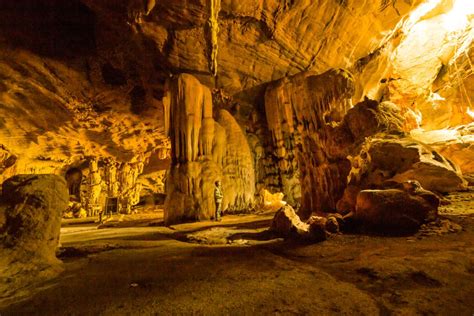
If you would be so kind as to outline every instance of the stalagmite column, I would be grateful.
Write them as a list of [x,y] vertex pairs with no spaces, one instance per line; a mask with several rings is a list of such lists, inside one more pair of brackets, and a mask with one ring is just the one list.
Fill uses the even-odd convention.
[[230,113],[224,110],[220,110],[218,121],[220,125],[224,128],[226,136],[225,157],[222,163],[223,171],[223,186],[227,188],[226,194],[223,201],[223,208],[230,211],[249,208],[253,202],[255,193],[255,174],[252,156],[248,142],[240,127]]
[[224,199],[224,208],[228,211],[237,211],[251,208],[254,196],[254,171],[252,157],[245,135],[233,117],[227,111],[220,111],[218,124],[213,118],[212,99],[210,90],[189,74],[182,74],[175,78],[169,83],[170,91],[170,133],[172,152],[172,162],[167,180],[167,198],[165,202],[165,223],[169,224],[186,221],[209,219],[213,217],[215,212],[214,189],[214,182],[220,179],[223,183]]
[[119,190],[120,185],[118,181],[117,174],[117,163],[113,159],[109,159],[106,161],[105,170],[105,179],[107,187],[107,196],[110,197],[117,197]]
[[212,108],[212,97],[209,89],[201,85],[199,81],[189,74],[184,74],[171,81],[170,86],[171,95],[170,108],[170,136],[172,140],[172,159],[181,162],[189,162],[196,161],[201,150],[201,155],[209,155],[211,148],[213,139]]
[[87,208],[88,216],[95,216],[99,214],[102,208],[100,201],[102,190],[102,180],[98,166],[98,162],[97,158],[92,158],[89,163],[89,175],[87,196],[86,200],[87,204]]

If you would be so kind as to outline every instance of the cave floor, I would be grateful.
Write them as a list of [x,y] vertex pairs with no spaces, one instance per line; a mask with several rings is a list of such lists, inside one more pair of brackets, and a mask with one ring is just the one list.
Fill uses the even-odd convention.
[[267,230],[273,214],[226,216],[221,223],[205,222],[177,225],[170,228],[162,226],[156,216],[140,216],[120,222],[108,222],[99,229],[96,224],[65,225],[62,229],[61,257],[64,262],[65,270],[59,277],[31,292],[30,296],[6,308],[0,315],[34,314],[39,315],[140,315],[161,314],[165,315],[188,314],[208,315],[221,314],[249,315],[272,314],[294,314],[433,315],[472,315],[474,311],[474,221],[472,192],[451,199],[451,203],[444,208],[447,218],[463,227],[461,231],[423,233],[409,237],[390,237],[355,235],[333,235],[328,241],[316,244],[306,244],[274,238]]

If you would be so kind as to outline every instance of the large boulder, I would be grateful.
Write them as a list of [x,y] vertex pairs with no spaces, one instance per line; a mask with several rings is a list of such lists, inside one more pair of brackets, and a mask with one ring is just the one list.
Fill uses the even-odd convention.
[[474,174],[474,153],[474,122],[466,125],[462,125],[452,129],[435,130],[431,131],[415,130],[410,133],[412,137],[433,147],[442,155],[457,165],[463,174]]
[[385,180],[387,176],[392,176],[392,179],[400,183],[410,180],[415,180],[420,182],[423,188],[432,191],[444,193],[465,189],[467,184],[464,180],[460,171],[457,166],[442,156],[435,150],[429,146],[408,138],[401,139],[392,139],[376,140],[371,143],[368,153],[370,157],[370,172],[374,174],[378,172],[384,175]]
[[400,184],[409,181],[418,181],[424,189],[435,192],[444,193],[467,189],[467,183],[458,167],[452,162],[441,155],[432,147],[412,138],[398,135],[389,135],[380,133],[369,138],[360,146],[358,156],[348,156],[351,162],[351,170],[348,177],[348,181],[344,193],[336,205],[338,212],[345,214],[354,211],[356,204],[356,197],[360,191],[368,189],[386,189],[386,183],[391,182]]
[[398,189],[374,190],[363,190],[358,194],[354,216],[354,219],[363,227],[369,230],[381,233],[394,234],[412,233],[418,230],[423,224],[436,219],[439,205],[439,199],[432,193],[421,188],[417,182],[406,182],[402,188]]
[[403,129],[403,119],[398,108],[395,104],[388,102],[379,103],[379,102],[372,100],[366,100],[359,103],[347,112],[344,118],[344,123],[349,129],[355,140],[360,140],[378,133],[382,131],[387,132],[401,132]]
[[5,211],[6,222],[3,230],[2,243],[3,247],[10,248],[23,253],[37,257],[41,257],[48,261],[55,260],[55,251],[58,244],[62,213],[67,208],[69,196],[66,181],[61,177],[54,175],[18,175],[6,180],[3,184],[3,192],[2,201],[7,204]]
[[46,174],[44,175],[18,175],[8,179],[3,184],[3,189],[1,203],[5,219],[0,231],[0,306],[9,297],[19,289],[41,280],[51,278],[61,271],[60,262],[55,255],[59,240],[62,213],[67,208],[69,196],[66,181],[60,176]]

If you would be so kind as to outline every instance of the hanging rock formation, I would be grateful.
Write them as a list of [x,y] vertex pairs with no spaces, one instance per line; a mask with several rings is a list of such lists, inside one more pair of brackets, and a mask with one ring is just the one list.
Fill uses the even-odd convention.
[[[268,87],[265,96],[265,109],[267,117],[268,126],[271,131],[276,156],[283,184],[288,183],[299,183],[290,179],[299,179],[301,184],[301,207],[300,216],[307,218],[314,211],[323,211],[334,208],[339,197],[344,189],[339,180],[347,176],[349,169],[345,156],[337,152],[330,152],[330,148],[338,148],[329,145],[329,141],[336,142],[340,141],[337,136],[329,140],[328,134],[333,133],[334,127],[339,122],[350,107],[349,99],[354,91],[353,79],[350,74],[342,70],[331,70],[321,75],[310,72],[306,72],[280,80]],[[283,193],[291,200],[297,200],[295,193],[300,189],[283,185]]]
[[192,76],[187,74],[181,74],[169,82],[170,92],[170,112],[171,128],[169,132],[172,144],[172,163],[167,182],[167,198],[165,204],[165,223],[170,224],[183,221],[209,219],[213,217],[215,212],[214,189],[215,181],[222,180],[224,195],[223,204],[223,210],[227,212],[249,210],[252,206],[255,193],[254,169],[252,155],[244,133],[233,117],[225,110],[219,111],[217,123],[213,117],[212,100],[211,91]]

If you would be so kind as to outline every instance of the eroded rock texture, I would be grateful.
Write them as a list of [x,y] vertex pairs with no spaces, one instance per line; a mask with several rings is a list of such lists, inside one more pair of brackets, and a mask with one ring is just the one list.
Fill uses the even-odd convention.
[[217,180],[222,182],[224,196],[223,203],[223,210],[228,212],[237,211],[247,211],[252,207],[255,191],[255,181],[252,155],[246,137],[234,118],[226,110],[221,110],[218,114],[217,122],[213,117],[213,104],[210,90],[191,75],[184,74],[172,79],[169,86],[171,99],[170,106],[170,134],[172,145],[172,163],[167,185],[167,197],[165,205],[165,223],[170,224],[181,221],[209,219],[215,216],[214,185]]
[[3,182],[2,203],[6,204],[5,215],[6,219],[5,226],[3,230],[2,243],[3,247],[13,249],[16,253],[31,257],[35,259],[41,259],[47,262],[55,262],[55,252],[59,239],[60,220],[63,212],[67,206],[69,196],[65,180],[55,175],[18,175]]
[[335,208],[336,203],[344,188],[339,180],[346,177],[349,170],[345,155],[337,152],[338,148],[336,142],[343,142],[350,143],[351,139],[340,138],[335,131],[335,127],[350,107],[350,97],[354,91],[353,80],[350,74],[342,70],[332,70],[321,75],[309,72],[299,74],[288,79],[280,80],[268,88],[265,97],[265,107],[269,129],[271,130],[278,165],[282,180],[283,192],[291,202],[300,199],[297,194],[301,186],[301,215],[306,218],[314,211],[325,211]]
[[353,211],[356,203],[356,196],[361,189],[381,189],[389,181],[400,183],[410,180],[416,180],[420,182],[423,188],[443,193],[463,189],[467,186],[458,167],[452,162],[443,157],[433,148],[409,137],[403,131],[403,118],[398,108],[393,106],[389,103],[379,103],[372,101],[367,101],[357,105],[347,113],[343,125],[347,126],[353,136],[355,146],[347,157],[351,163],[351,168],[347,178],[347,186],[342,197],[337,204],[338,211],[343,213]]
[[[117,6],[114,1],[103,1],[99,2],[84,0],[98,15],[102,24],[114,15],[118,21],[125,19],[132,27],[137,37],[143,38],[143,42],[150,43],[163,65],[179,72],[187,71],[197,75],[202,82],[208,85],[212,82],[210,62],[212,58],[212,48],[217,45],[217,86],[222,87],[233,94],[251,89],[261,84],[306,70],[313,70],[321,73],[331,68],[345,67],[348,63],[364,56],[368,52],[375,50],[384,37],[383,32],[392,29],[404,15],[417,6],[422,1],[392,1],[391,3],[347,1],[248,1],[223,0],[217,1],[146,1],[149,5],[144,5],[144,1],[132,0]],[[216,18],[220,31],[216,35],[207,25]],[[215,16],[216,3],[220,6],[219,14]],[[109,25],[109,28],[119,29],[120,25]],[[334,40],[328,41],[328,36]]]
[[[462,188],[457,167],[417,142],[419,155],[410,168],[402,171],[365,171],[371,168],[365,153],[374,142],[374,148],[390,134],[388,142],[403,143],[395,154],[412,150],[411,141],[402,137],[403,133],[419,127],[431,129],[472,123],[472,13],[462,0],[323,1],[178,0],[174,1],[136,0],[115,1],[71,0],[19,0],[0,3],[0,71],[0,141],[3,178],[20,173],[64,173],[71,168],[85,170],[91,156],[99,160],[99,172],[84,173],[88,191],[85,201],[90,215],[97,215],[104,196],[119,198],[119,207],[128,213],[143,194],[164,193],[165,173],[173,159],[168,189],[182,197],[176,204],[178,217],[193,218],[204,209],[208,217],[212,215],[213,200],[206,192],[213,189],[211,178],[220,178],[228,191],[223,200],[227,211],[249,209],[255,187],[285,194],[284,198],[305,219],[313,212],[334,210],[341,198],[350,196],[350,209],[354,207],[356,192],[389,179],[400,181],[415,178],[431,189],[441,191]],[[430,144],[460,166],[462,171],[471,172],[471,146],[464,134],[448,144]],[[137,164],[137,157],[144,157],[143,176],[138,176],[131,166]],[[377,100],[350,110],[350,99],[355,105],[366,98]],[[105,158],[117,162],[109,167],[101,166]],[[370,186],[360,183],[367,176]],[[215,102],[220,97],[230,102]],[[446,179],[438,182],[439,174]]]
[[0,302],[9,295],[20,288],[29,285],[36,279],[40,280],[54,276],[61,270],[59,261],[56,257],[56,249],[58,245],[62,214],[68,203],[68,192],[66,180],[54,175],[17,175],[3,182],[1,203],[5,216],[5,224],[1,227],[0,246]]

